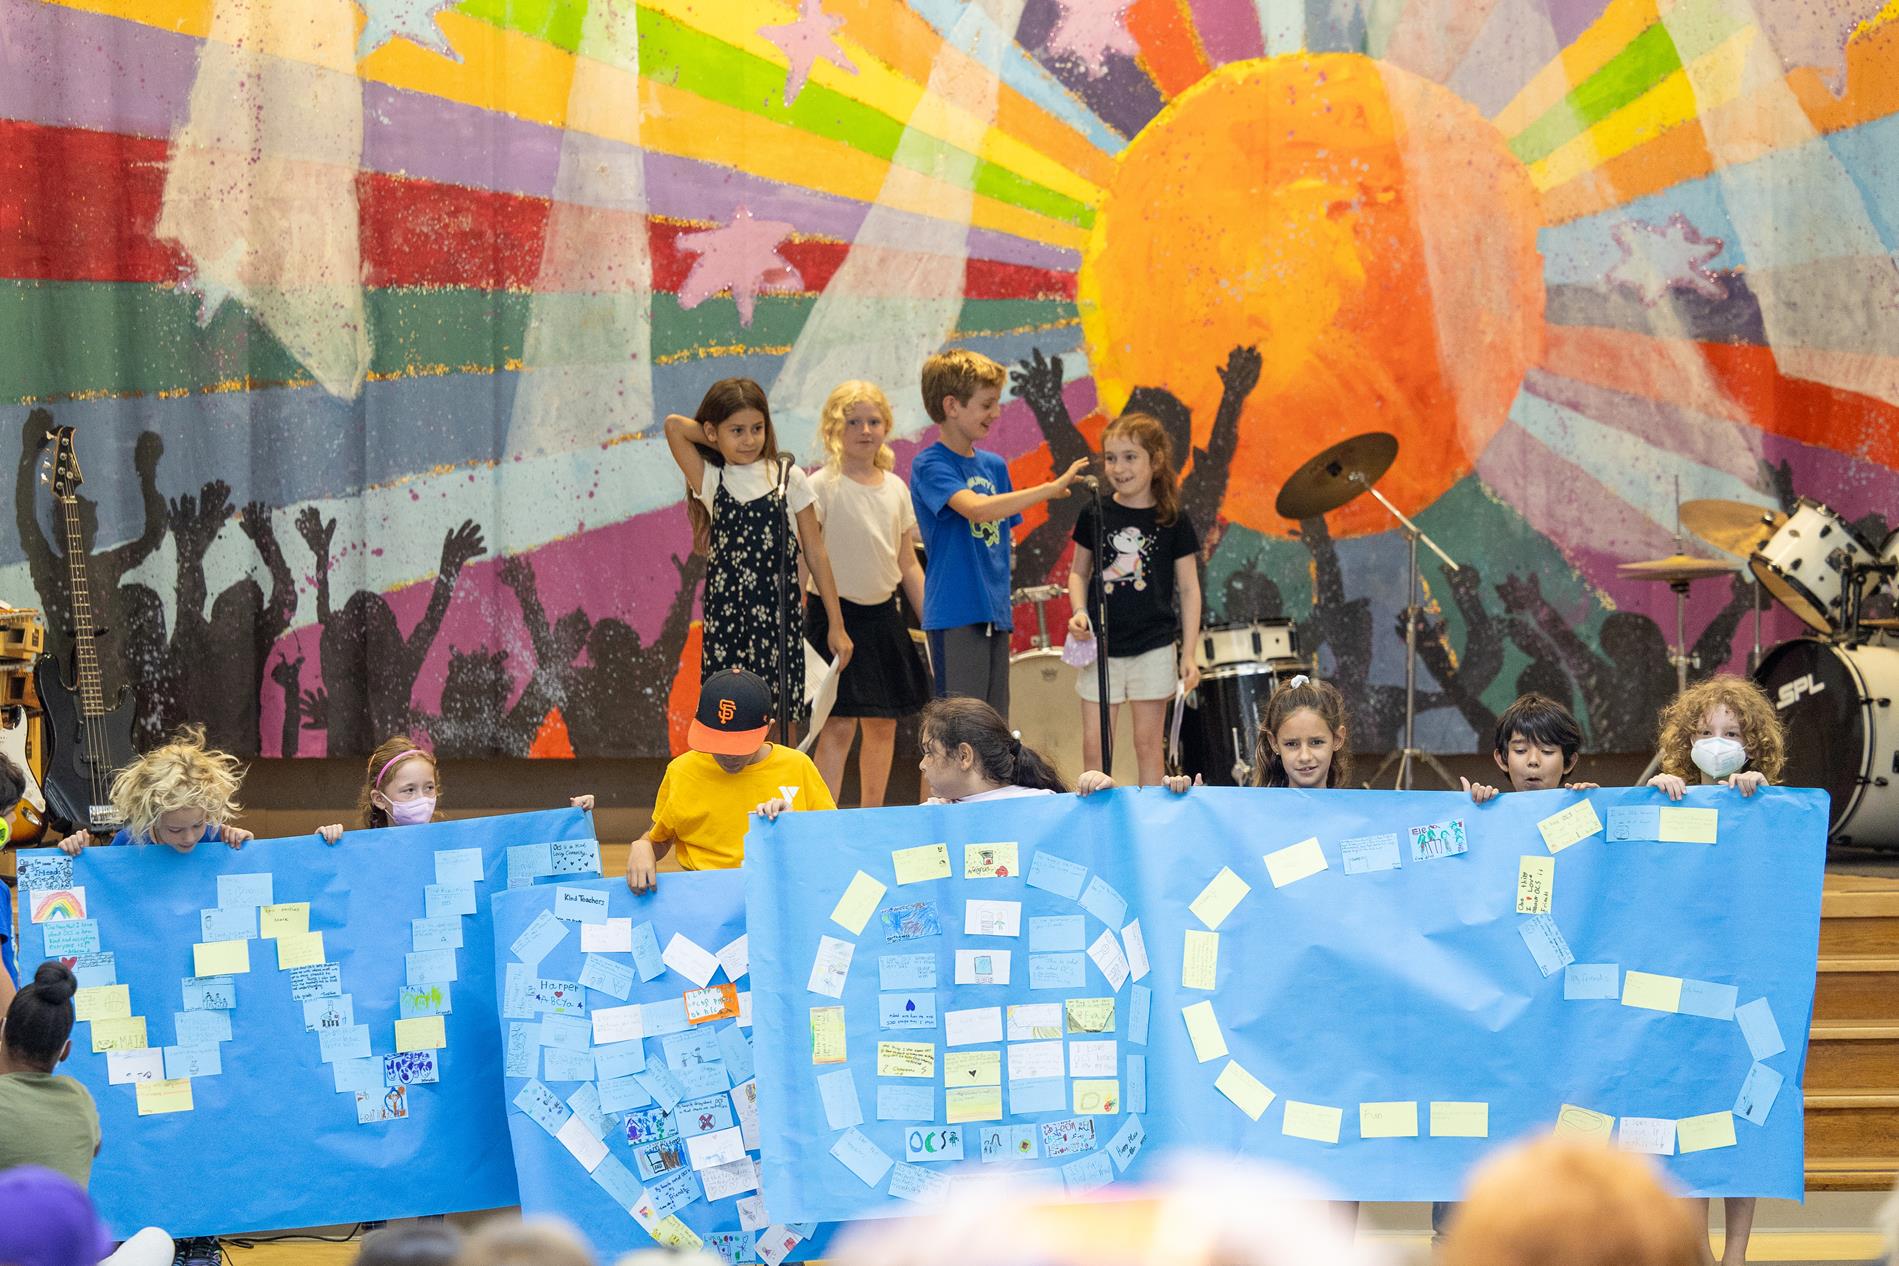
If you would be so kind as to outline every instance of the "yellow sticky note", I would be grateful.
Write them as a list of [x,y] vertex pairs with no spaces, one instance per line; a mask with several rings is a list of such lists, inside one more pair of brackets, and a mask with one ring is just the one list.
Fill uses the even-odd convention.
[[399,1019],[395,1022],[397,1053],[440,1049],[446,1046],[444,1016],[438,1014],[407,1019]]
[[1078,1079],[1073,1082],[1073,1112],[1077,1115],[1112,1115],[1118,1113],[1120,1107],[1119,1080]]
[[846,1062],[846,1032],[843,1006],[838,1006],[810,1008],[810,1019],[812,1062],[816,1064],[837,1064]]
[[73,996],[76,1021],[90,1021],[124,1019],[130,1017],[129,986],[121,984],[77,989]]
[[999,1051],[949,1051],[943,1061],[945,1086],[997,1086],[1001,1084]]
[[1236,1062],[1229,1060],[1215,1081],[1215,1087],[1253,1120],[1257,1120],[1276,1098],[1276,1094]]
[[649,1233],[656,1242],[683,1253],[699,1249],[703,1246],[704,1240],[675,1214],[670,1214],[654,1224]]
[[292,968],[320,964],[326,961],[322,931],[297,933],[283,932],[276,937],[278,966],[279,971]]
[[1227,1055],[1228,1049],[1221,1032],[1211,1001],[1201,1001],[1183,1008],[1182,1014],[1198,1061],[1203,1063]]
[[964,878],[1004,878],[1021,875],[1018,858],[1018,844],[1013,842],[965,845]]
[[1451,1137],[1488,1138],[1488,1103],[1467,1101],[1432,1101],[1429,1105],[1429,1126],[1432,1137]]
[[199,977],[244,974],[250,970],[247,939],[195,944],[194,949],[194,974]]
[[1550,912],[1553,888],[1554,858],[1549,856],[1522,856],[1520,860],[1516,912],[1522,914],[1545,914]]
[[135,1082],[137,1111],[140,1116],[190,1111],[194,1108],[190,1077]]
[[1682,978],[1629,970],[1625,974],[1623,991],[1621,1001],[1624,1005],[1672,1013],[1678,1012],[1683,982]]
[[[933,1078],[936,1070],[936,1046],[931,1043],[880,1042],[878,1046],[878,1064],[877,1075],[881,1077],[910,1077]],[[836,1008],[840,1013],[840,1020],[842,1008]]]
[[1560,1109],[1554,1129],[1555,1135],[1591,1140],[1607,1144],[1612,1136],[1615,1122],[1615,1117],[1575,1105],[1565,1104]]
[[1182,987],[1210,991],[1215,988],[1219,939],[1219,933],[1188,929],[1185,933],[1185,942],[1182,969]]
[[1584,799],[1538,822],[1538,828],[1550,853],[1554,854],[1600,831],[1602,824],[1591,802]]
[[[1074,1034],[1113,1033],[1115,1026],[1115,998],[1073,998],[1063,1001],[1064,1023],[1067,1033]],[[1051,1036],[1060,1036],[1059,1032]]]
[[869,917],[875,912],[877,904],[887,890],[883,883],[860,870],[855,875],[831,913],[831,919],[855,935],[860,934]]
[[1291,1101],[1287,1101],[1281,1134],[1334,1145],[1339,1141],[1342,1119],[1342,1108]]
[[1677,842],[1713,844],[1717,842],[1718,810],[1711,808],[1665,807],[1659,810],[1658,839],[1663,842]]
[[1736,1146],[1736,1138],[1732,1112],[1722,1111],[1678,1120],[1676,1124],[1678,1152],[1685,1153]]
[[1223,866],[1219,872],[1206,886],[1190,906],[1190,911],[1210,929],[1217,929],[1236,906],[1250,891],[1250,886],[1229,868]]
[[1324,871],[1328,867],[1318,839],[1313,837],[1265,855],[1264,861],[1275,889]]
[[893,851],[892,859],[896,882],[900,885],[946,878],[952,876],[947,845],[938,843]]
[[94,1020],[91,1025],[92,1049],[94,1053],[113,1051],[142,1050],[148,1047],[145,1018],[141,1016],[125,1018]]
[[1002,1093],[999,1086],[984,1087],[953,1087],[945,1091],[946,1123],[951,1124],[979,1121],[993,1121],[1002,1119]]
[[1360,1137],[1365,1139],[1418,1137],[1419,1131],[1417,1101],[1387,1101],[1383,1102],[1364,1102],[1359,1105]]
[[309,902],[264,905],[260,909],[260,937],[268,939],[278,937],[284,934],[300,934],[308,932]]

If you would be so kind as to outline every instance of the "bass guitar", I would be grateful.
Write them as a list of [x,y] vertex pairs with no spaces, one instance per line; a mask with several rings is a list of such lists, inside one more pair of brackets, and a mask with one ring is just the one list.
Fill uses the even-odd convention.
[[34,680],[51,734],[44,789],[51,814],[75,827],[107,835],[123,824],[110,802],[109,790],[112,773],[135,758],[132,743],[134,700],[130,689],[122,686],[108,705],[104,693],[97,646],[98,635],[91,607],[77,493],[82,480],[71,427],[56,427],[49,436],[56,444],[51,480],[54,500],[64,534],[74,649],[70,675],[64,673],[53,655],[42,655],[36,663]]

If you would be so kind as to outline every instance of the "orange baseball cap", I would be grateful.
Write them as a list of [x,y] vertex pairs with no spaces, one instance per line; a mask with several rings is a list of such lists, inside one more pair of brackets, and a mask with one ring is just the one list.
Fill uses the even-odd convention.
[[688,744],[694,750],[714,755],[745,756],[755,752],[766,738],[772,717],[772,694],[766,683],[756,674],[740,669],[726,669],[715,673],[703,682],[695,718],[689,727]]

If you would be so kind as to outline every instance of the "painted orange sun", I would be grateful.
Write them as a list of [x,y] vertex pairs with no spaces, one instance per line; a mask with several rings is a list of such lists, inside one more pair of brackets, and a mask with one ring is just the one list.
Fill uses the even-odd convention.
[[[1408,513],[1424,508],[1462,477],[1503,422],[1525,369],[1540,357],[1544,337],[1539,195],[1495,128],[1471,106],[1438,84],[1356,54],[1298,54],[1226,65],[1171,102],[1125,149],[1098,213],[1077,281],[1082,327],[1104,408],[1118,412],[1136,386],[1166,387],[1193,411],[1195,443],[1206,443],[1223,391],[1217,371],[1235,346],[1257,345],[1263,357],[1262,377],[1246,403],[1224,505],[1227,518],[1263,532],[1289,527],[1272,509],[1278,490],[1298,464],[1341,438],[1374,429],[1397,435],[1400,455],[1378,488]],[[1328,518],[1341,536],[1383,530],[1390,518],[1366,497]]]

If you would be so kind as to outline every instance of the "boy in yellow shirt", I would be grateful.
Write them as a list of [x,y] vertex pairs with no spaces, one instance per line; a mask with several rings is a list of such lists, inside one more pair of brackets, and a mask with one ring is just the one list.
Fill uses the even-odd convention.
[[735,868],[742,864],[749,817],[754,808],[774,799],[786,801],[796,810],[835,810],[836,803],[813,762],[799,750],[766,741],[771,722],[772,693],[762,678],[745,670],[729,669],[715,673],[703,683],[695,718],[688,732],[689,750],[670,761],[657,795],[652,827],[629,847],[626,881],[635,893],[655,888],[657,859],[676,846],[681,867],[688,870]]

